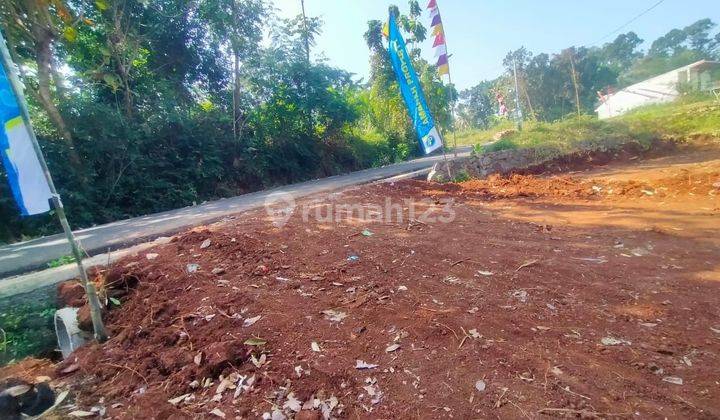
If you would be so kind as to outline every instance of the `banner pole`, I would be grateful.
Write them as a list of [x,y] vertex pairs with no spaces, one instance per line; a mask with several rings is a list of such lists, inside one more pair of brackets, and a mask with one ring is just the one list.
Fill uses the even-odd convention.
[[31,142],[48,184],[52,196],[52,200],[56,213],[70,246],[77,265],[82,284],[86,292],[92,320],[95,339],[100,342],[105,341],[108,337],[103,324],[99,300],[94,283],[89,280],[82,261],[83,253],[69,225],[61,199],[54,185],[53,180],[31,124],[30,118],[22,86],[16,74],[4,37],[0,31],[0,54],[2,58],[2,64],[6,70],[10,85],[17,99],[21,115],[28,131]]
[[[457,143],[455,121],[454,108],[451,103],[450,93],[448,90],[448,103],[450,107],[451,115],[453,130],[453,147],[454,157],[457,158]],[[445,48],[445,52],[447,56],[448,66],[448,81],[449,85],[452,85],[449,62],[451,55],[449,54],[447,45],[448,45],[446,34],[443,29],[443,33]],[[440,11],[439,5],[436,4],[436,8],[439,15]]]
[[[457,159],[457,141],[456,132],[457,128],[455,124],[455,116],[454,107],[450,98],[448,98],[448,103],[450,107],[452,127],[453,129],[453,143],[454,155]],[[453,86],[451,77],[449,69],[448,70],[448,82],[450,86]],[[450,56],[448,54],[448,66],[449,68],[449,60]],[[448,91],[448,96],[450,97],[451,93],[452,92]]]

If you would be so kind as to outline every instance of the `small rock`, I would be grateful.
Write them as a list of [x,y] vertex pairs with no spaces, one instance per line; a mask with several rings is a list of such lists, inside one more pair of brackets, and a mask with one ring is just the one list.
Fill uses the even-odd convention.
[[207,239],[203,241],[200,246],[200,249],[204,249],[209,247],[211,245],[212,241],[209,239]]
[[475,384],[475,387],[477,391],[481,392],[485,391],[486,387],[486,385],[485,381],[481,380],[477,380]]
[[218,267],[214,268],[213,268],[211,272],[214,275],[220,275],[225,273],[227,271],[223,268]]
[[146,260],[152,260],[156,259],[159,255],[160,254],[154,253],[150,253],[146,254]]

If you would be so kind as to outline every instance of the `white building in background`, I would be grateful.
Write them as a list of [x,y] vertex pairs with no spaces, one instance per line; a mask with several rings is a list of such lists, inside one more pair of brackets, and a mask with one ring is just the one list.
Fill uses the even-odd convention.
[[629,86],[615,93],[604,96],[596,110],[599,119],[604,119],[621,115],[635,108],[645,105],[667,102],[674,100],[679,96],[678,86],[685,86],[702,91],[711,91],[717,82],[713,80],[712,73],[720,68],[720,62],[702,60]]

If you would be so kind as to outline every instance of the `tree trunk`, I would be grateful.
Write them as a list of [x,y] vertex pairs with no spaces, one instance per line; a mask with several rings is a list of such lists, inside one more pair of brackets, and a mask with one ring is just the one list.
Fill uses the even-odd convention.
[[233,47],[233,90],[232,95],[233,105],[232,103],[233,108],[232,112],[233,116],[233,135],[236,143],[238,139],[238,132],[237,128],[238,118],[239,90],[239,59],[237,49]]
[[528,90],[528,84],[526,79],[523,74],[522,82],[523,80],[523,86],[524,96],[526,97],[526,101],[531,115],[534,120],[537,120],[537,116],[534,110],[534,108],[531,101]]
[[55,86],[56,95],[59,101],[65,100],[66,96],[66,91],[62,75],[58,72],[57,67],[57,62],[55,57],[51,57],[50,69],[53,79]]
[[575,95],[577,112],[578,116],[581,115],[581,111],[579,95],[579,89],[577,80],[577,76],[574,63],[573,53],[571,51],[570,58],[571,69],[572,75],[572,79],[574,86]]
[[51,70],[52,55],[51,46],[51,34],[46,31],[38,30],[35,35],[36,58],[38,70],[38,93],[39,99],[44,109],[64,140],[68,148],[68,154],[70,161],[76,170],[80,171],[81,160],[75,147],[74,140],[63,118],[52,99],[50,88]]

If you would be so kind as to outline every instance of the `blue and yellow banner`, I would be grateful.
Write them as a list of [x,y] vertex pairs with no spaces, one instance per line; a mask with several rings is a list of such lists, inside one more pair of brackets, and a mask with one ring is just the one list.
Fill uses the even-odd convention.
[[6,69],[0,63],[0,156],[7,173],[8,179],[16,202],[22,215],[32,215],[46,212],[50,210],[49,200],[51,196],[50,188],[32,143],[29,130],[21,116],[20,105],[12,87],[9,75],[10,69]]
[[394,71],[395,71],[402,95],[419,138],[424,154],[429,154],[442,146],[442,142],[425,99],[423,91],[405,46],[405,42],[396,23],[395,17],[391,15],[389,23],[389,52]]

